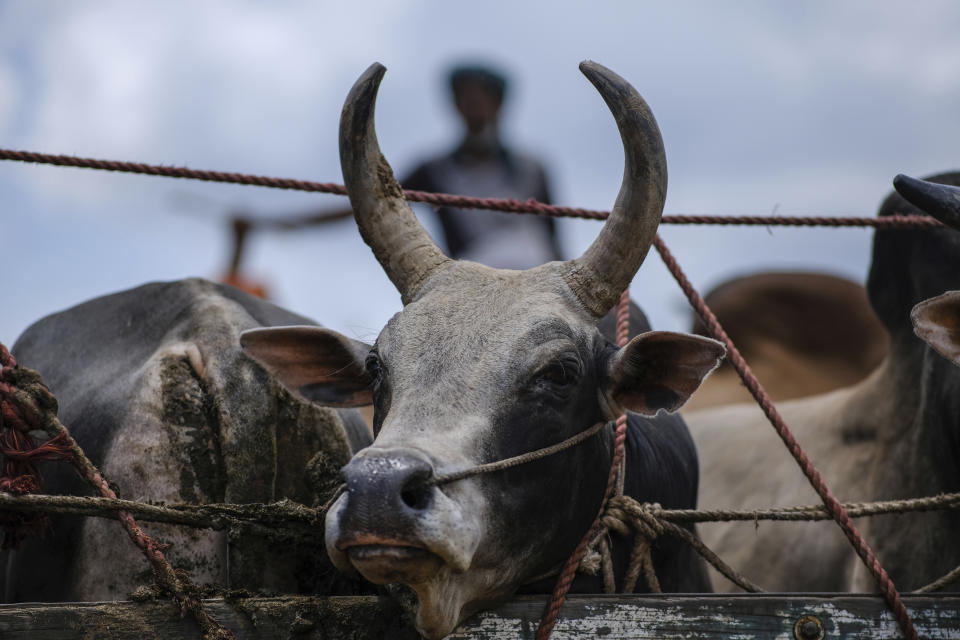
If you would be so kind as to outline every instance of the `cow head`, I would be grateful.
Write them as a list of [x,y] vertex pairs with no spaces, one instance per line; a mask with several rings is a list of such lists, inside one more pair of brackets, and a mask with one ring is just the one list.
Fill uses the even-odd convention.
[[[918,303],[911,312],[911,319],[916,334],[939,353],[956,364],[960,366],[960,291],[954,290]],[[899,193],[910,202],[955,230],[960,231],[960,187],[952,186],[919,180],[899,174],[894,180],[894,185]]]
[[666,188],[666,163],[659,130],[647,104],[627,82],[599,64],[584,62],[580,68],[599,91],[617,120],[625,150],[624,182],[612,214],[584,256],[523,271],[500,270],[446,257],[416,220],[378,147],[374,127],[374,100],[385,68],[373,64],[352,88],[341,114],[340,147],[344,177],[361,234],[401,293],[404,306],[387,324],[372,347],[317,328],[266,329],[244,333],[243,347],[297,392],[327,405],[346,406],[374,403],[375,443],[356,454],[343,471],[347,492],[332,505],[326,520],[327,549],[338,568],[357,571],[373,583],[406,583],[418,596],[417,626],[428,638],[444,637],[467,615],[514,592],[518,586],[564,561],[597,513],[612,453],[610,428],[574,448],[534,463],[437,486],[429,483],[431,478],[552,445],[627,409],[648,415],[678,409],[723,355],[722,345],[706,338],[662,332],[644,333],[619,350],[600,335],[595,324],[615,303],[643,261],[659,224]]

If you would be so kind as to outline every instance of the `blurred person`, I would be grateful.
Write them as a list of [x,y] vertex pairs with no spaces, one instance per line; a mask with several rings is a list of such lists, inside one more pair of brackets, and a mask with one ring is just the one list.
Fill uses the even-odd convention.
[[[480,197],[495,197],[525,200],[532,198],[544,203],[551,203],[548,178],[544,167],[531,156],[515,151],[504,144],[500,136],[499,120],[508,85],[504,74],[486,66],[471,64],[454,67],[449,74],[451,96],[463,123],[464,133],[461,142],[450,151],[421,163],[399,182],[405,189]],[[496,268],[525,269],[561,258],[557,240],[555,221],[551,217],[483,210],[468,210],[443,206],[436,210],[448,254],[451,258],[472,260]],[[325,210],[288,218],[264,218],[234,217],[233,225],[248,228],[297,229],[351,217],[352,209],[341,210]],[[239,255],[235,253],[230,273],[238,277]]]
[[[513,150],[505,145],[500,136],[499,119],[507,87],[505,76],[483,66],[460,66],[451,71],[449,81],[454,103],[464,125],[464,136],[459,145],[450,152],[420,164],[400,183],[407,189],[482,197],[498,197],[524,200],[532,198],[545,203],[551,203],[548,179],[543,166],[531,157]],[[561,257],[558,249],[554,219],[550,217],[491,211],[465,210],[442,206],[437,212],[450,257],[471,260],[499,268],[526,269]]]

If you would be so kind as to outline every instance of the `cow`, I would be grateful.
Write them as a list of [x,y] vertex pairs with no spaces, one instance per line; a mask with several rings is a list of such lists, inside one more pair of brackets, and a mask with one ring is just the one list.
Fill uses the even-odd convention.
[[[858,384],[835,391],[779,404],[780,413],[838,498],[845,502],[913,498],[960,490],[960,374],[955,365],[915,335],[910,319],[912,309],[919,303],[960,287],[960,234],[950,228],[877,229],[867,287],[870,303],[889,334],[888,354],[876,370]],[[755,403],[713,408],[685,414],[703,460],[700,502],[704,507],[743,509],[817,503],[818,499]],[[795,591],[860,591],[873,589],[872,578],[834,523],[791,523],[735,524],[704,525],[702,539],[741,571],[757,577],[766,589]],[[960,515],[953,511],[875,517],[860,525],[887,571],[901,589],[916,589],[960,564]],[[924,213],[894,192],[881,205],[879,216]],[[934,183],[960,184],[959,171],[927,178]],[[926,318],[942,328],[944,322],[931,313]],[[718,590],[731,588],[724,582],[716,583]]]
[[[721,283],[705,295],[704,299],[768,393],[777,402],[826,392],[859,382],[875,369],[884,357],[887,339],[885,330],[871,309],[864,287],[847,279],[828,274],[807,272],[767,272],[738,277]],[[749,401],[752,397],[728,361],[709,377],[683,410],[688,412],[712,406]],[[707,335],[705,326],[697,319],[691,330],[694,334]]]
[[[61,420],[123,498],[168,503],[255,503],[289,499],[311,505],[336,488],[339,468],[372,439],[356,409],[323,409],[289,392],[242,352],[238,338],[243,330],[272,325],[313,324],[311,320],[226,286],[198,279],[152,284],[92,300],[42,319],[27,329],[12,347],[20,365],[38,370],[59,401]],[[5,601],[117,600],[152,580],[148,564],[112,520],[58,516],[44,539],[28,539],[10,555],[3,597]],[[326,592],[353,588],[334,570],[324,552],[322,533],[306,548],[293,548],[250,533],[229,540],[226,531],[189,530],[175,525],[146,524],[147,532],[171,546],[167,552],[174,566],[188,570],[195,580],[240,588],[296,593]],[[45,493],[87,495],[92,492],[68,463],[41,463]]]
[[[577,446],[533,463],[437,485],[435,478],[552,445],[629,410],[624,493],[666,507],[694,506],[698,473],[696,453],[681,417],[667,413],[677,410],[724,355],[722,344],[703,337],[667,332],[644,332],[619,349],[597,331],[597,323],[613,307],[641,264],[658,228],[666,190],[666,166],[661,136],[650,109],[629,82],[598,64],[586,61],[579,66],[609,106],[620,131],[625,151],[624,179],[613,212],[583,256],[516,272],[448,258],[419,225],[379,148],[374,127],[374,102],[385,68],[375,63],[355,82],[342,111],[339,149],[345,183],[361,234],[401,294],[403,306],[369,346],[324,329],[294,327],[253,330],[242,334],[243,348],[292,389],[336,406],[374,405],[375,441],[344,466],[345,491],[326,514],[327,550],[336,566],[378,584],[399,582],[416,593],[416,628],[428,638],[442,638],[468,615],[511,594],[564,562],[598,512],[613,452],[613,424]],[[690,549],[671,539],[657,542],[652,559],[664,591],[702,591],[709,587],[703,566]],[[623,561],[630,544],[617,540],[616,555]],[[599,591],[597,579],[584,581],[584,590]]]

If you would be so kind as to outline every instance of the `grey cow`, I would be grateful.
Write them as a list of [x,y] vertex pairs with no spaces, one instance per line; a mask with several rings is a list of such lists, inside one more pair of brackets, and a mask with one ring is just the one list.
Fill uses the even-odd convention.
[[[310,320],[228,287],[197,279],[166,283],[154,283],[87,302],[34,323],[18,340],[12,350],[21,365],[39,370],[59,401],[61,418],[90,457],[116,485],[121,498],[172,503],[269,502],[285,498],[311,504],[324,483],[336,485],[336,473],[355,451],[370,443],[369,431],[356,410],[322,409],[287,391],[240,351],[239,336],[243,330],[270,325],[311,324]],[[6,601],[124,600],[136,586],[153,582],[147,563],[113,520],[62,516],[53,518],[50,534],[41,539],[28,539],[9,558],[4,597]],[[148,533],[172,545],[167,553],[175,566],[188,569],[195,580],[242,588],[292,592],[329,591],[339,580],[321,547],[295,549],[254,536],[242,536],[230,544],[225,533],[149,523]],[[91,491],[68,464],[59,462],[41,464],[46,492],[89,495]]]
[[[373,123],[374,101],[384,69],[375,64],[356,82],[344,106],[340,134],[341,165],[360,232],[402,295],[404,308],[389,321],[371,347],[322,329],[261,329],[243,334],[243,347],[293,389],[342,407],[374,403],[375,441],[344,468],[346,492],[332,507],[326,518],[327,549],[336,566],[377,583],[399,582],[410,587],[418,598],[417,627],[428,638],[441,638],[473,611],[510,596],[520,587],[559,565],[569,554],[597,512],[612,454],[612,428],[558,455],[528,465],[436,486],[429,482],[437,476],[540,449],[631,409],[628,437],[625,487],[629,495],[670,506],[695,505],[697,458],[684,423],[676,416],[642,417],[679,408],[725,353],[715,340],[683,334],[647,331],[619,350],[597,331],[597,322],[612,308],[642,263],[659,225],[666,189],[666,163],[659,130],[646,103],[626,81],[598,64],[580,65],[614,115],[623,140],[626,160],[623,184],[613,212],[593,244],[582,257],[522,271],[501,270],[446,257],[417,222],[378,147]],[[699,591],[707,588],[703,566],[689,549],[663,540],[654,549],[654,563],[665,591]],[[618,540],[621,560],[628,544]]]

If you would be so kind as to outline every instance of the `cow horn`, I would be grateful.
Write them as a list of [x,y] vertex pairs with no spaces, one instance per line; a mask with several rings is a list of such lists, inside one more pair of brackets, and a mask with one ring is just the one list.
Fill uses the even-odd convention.
[[596,317],[602,317],[614,305],[641,265],[655,236],[662,213],[666,193],[667,177],[666,160],[661,135],[651,110],[636,90],[616,73],[594,62],[584,60],[579,68],[597,89],[615,117],[624,147],[625,159],[623,182],[614,207],[600,234],[582,256],[566,263],[564,278],[583,305]]
[[386,68],[378,63],[373,63],[352,87],[343,107],[340,124],[340,157],[344,180],[361,235],[401,295],[403,305],[415,300],[422,285],[435,270],[450,261],[422,227],[406,201],[390,167],[379,148],[374,125],[375,99]]
[[899,174],[894,178],[893,183],[899,194],[912,204],[956,230],[960,230],[960,187],[940,184],[922,180]]

